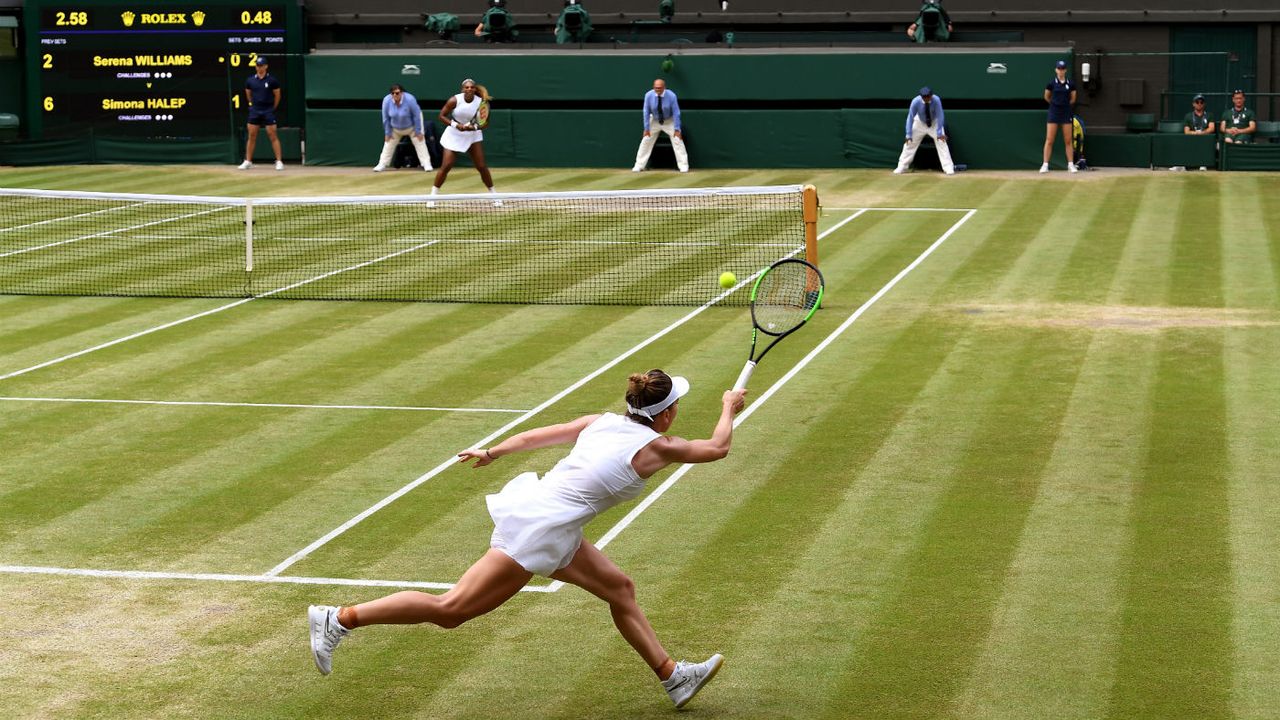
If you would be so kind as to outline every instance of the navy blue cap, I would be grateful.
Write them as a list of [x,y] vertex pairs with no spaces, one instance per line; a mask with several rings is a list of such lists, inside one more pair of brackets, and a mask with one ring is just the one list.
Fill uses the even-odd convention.
[[267,65],[268,61],[266,57],[262,56],[258,56],[255,61],[255,65]]
[[1193,102],[1196,101],[1204,101],[1206,97],[1202,94],[1196,94],[1193,98]]
[[927,86],[925,86],[920,89],[919,94],[922,97],[928,97],[932,95],[932,90]]
[[1059,69],[1066,69],[1068,66],[1065,60],[1060,60],[1056,63],[1055,67]]

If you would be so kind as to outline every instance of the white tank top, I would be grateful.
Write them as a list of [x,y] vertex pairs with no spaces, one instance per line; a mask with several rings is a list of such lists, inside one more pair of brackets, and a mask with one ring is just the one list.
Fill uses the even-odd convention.
[[452,115],[455,122],[462,124],[469,124],[474,121],[478,112],[481,101],[480,95],[476,94],[470,103],[466,102],[464,93],[460,93],[454,96],[455,100],[455,108]]
[[571,453],[558,463],[541,479],[545,489],[561,496],[565,499],[585,501],[597,514],[621,502],[636,497],[643,491],[645,480],[638,475],[630,462],[639,450],[661,436],[649,427],[612,413],[605,413],[581,432]]

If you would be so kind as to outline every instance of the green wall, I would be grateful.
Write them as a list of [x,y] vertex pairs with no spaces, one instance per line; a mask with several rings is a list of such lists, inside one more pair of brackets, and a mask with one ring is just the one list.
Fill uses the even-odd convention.
[[[908,101],[927,83],[942,97],[1037,104],[1053,63],[1070,52],[1056,49],[918,47],[838,49],[786,53],[730,50],[692,50],[671,55],[674,66],[665,74],[660,67],[668,54],[654,51],[530,51],[522,53],[481,54],[451,52],[395,53],[320,53],[307,56],[307,164],[363,166],[375,162],[382,138],[376,105],[391,83],[400,83],[418,97],[430,117],[468,76],[486,85],[495,98],[490,128],[485,132],[485,154],[496,167],[630,167],[641,135],[640,99],[656,75],[664,77],[681,100],[691,164],[698,167],[887,167],[897,160]],[[973,167],[1038,167],[1045,112],[1038,110],[962,110],[947,112],[964,162]],[[564,109],[526,109],[518,106],[554,107],[558,103],[571,104]]]
[[648,51],[531,51],[527,53],[476,54],[452,52],[411,54],[321,53],[306,57],[307,101],[380,100],[390,83],[401,83],[428,106],[440,106],[468,76],[483,84],[500,100],[600,101],[639,100],[654,78],[662,74],[679,97],[701,101],[819,101],[900,99],[904,103],[923,85],[931,85],[939,95],[992,100],[1038,99],[1055,60],[1070,57],[1069,50],[1000,48],[959,49],[932,46],[892,49],[854,49],[789,53],[724,50],[671,55],[675,67],[667,74],[660,70],[667,53]]
[[[790,123],[745,110],[703,110],[684,113],[690,164],[695,168],[814,167],[892,167],[901,150],[906,110],[906,101],[899,109],[854,109],[807,112],[804,123]],[[569,126],[564,112],[534,110],[494,111],[485,134],[485,156],[494,167],[631,167],[641,135],[639,111],[573,111]],[[1043,111],[958,110],[946,112],[955,160],[975,168],[1038,168],[1046,121]],[[307,114],[307,165],[372,165],[377,159],[382,141],[379,111],[371,110],[310,110]]]

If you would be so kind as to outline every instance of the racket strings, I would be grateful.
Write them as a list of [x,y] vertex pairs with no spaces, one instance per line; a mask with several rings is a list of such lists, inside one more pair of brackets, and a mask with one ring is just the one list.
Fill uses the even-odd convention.
[[788,263],[773,268],[762,277],[756,290],[753,305],[753,316],[758,327],[764,332],[777,335],[785,333],[804,323],[814,309],[820,295],[817,291],[821,284],[819,275],[806,265],[799,263]]

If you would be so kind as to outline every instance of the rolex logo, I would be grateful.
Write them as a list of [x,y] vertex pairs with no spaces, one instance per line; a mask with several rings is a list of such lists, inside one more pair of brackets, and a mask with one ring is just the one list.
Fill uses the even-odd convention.
[[132,11],[126,11],[121,14],[121,18],[125,27],[132,27],[136,16]]
[[207,15],[201,11],[196,11],[192,13],[192,18],[195,26],[199,27],[202,26],[204,21]]

